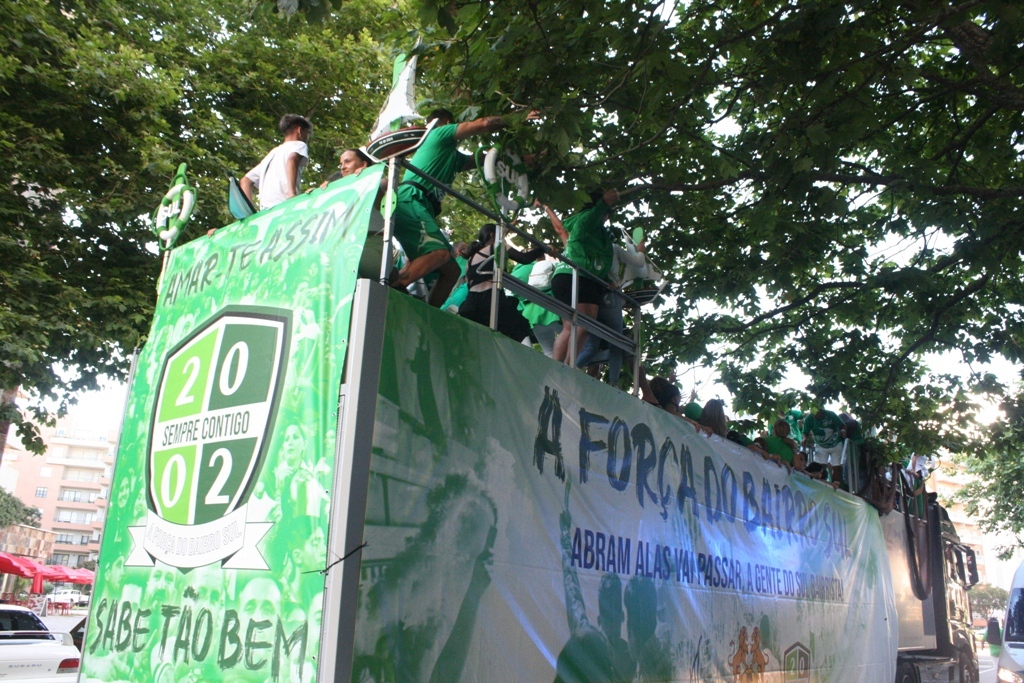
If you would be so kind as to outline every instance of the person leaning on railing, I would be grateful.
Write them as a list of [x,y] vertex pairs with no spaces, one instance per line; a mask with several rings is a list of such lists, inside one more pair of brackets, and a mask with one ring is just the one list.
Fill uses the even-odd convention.
[[[628,283],[623,281],[623,275],[627,268],[640,269],[646,264],[643,241],[633,251],[613,244],[613,261],[607,277],[610,287],[603,292],[597,314],[597,320],[613,331],[621,334],[623,330],[623,311],[624,301],[619,293]],[[601,359],[599,355],[603,340],[595,335],[588,335],[576,359],[576,366],[584,369],[593,377],[598,378]],[[607,349],[608,383],[614,386],[618,385],[624,354],[623,350],[614,344],[610,344]]]
[[[451,245],[436,221],[445,192],[417,174],[408,171],[398,189],[398,198],[394,215],[394,233],[410,261],[400,272],[394,285],[401,289],[432,273],[437,273],[437,279],[430,291],[426,302],[438,308],[445,302],[459,278],[459,269],[452,259]],[[458,141],[506,128],[507,122],[500,117],[486,117],[456,124],[453,113],[445,109],[436,109],[427,118],[427,122],[437,122],[410,160],[411,165],[447,185],[451,184],[458,173],[476,168],[472,156],[458,151]],[[538,118],[536,112],[531,112],[527,118],[531,120]]]
[[[591,193],[592,201],[581,210],[563,221],[564,228],[568,235],[564,256],[587,269],[600,278],[606,279],[612,266],[613,258],[612,233],[607,225],[611,212],[611,207],[619,201],[619,192],[613,188],[602,192]],[[596,319],[600,303],[606,288],[602,283],[580,273],[578,280],[577,310],[582,314]],[[572,307],[572,267],[561,261],[556,267],[552,282],[552,292],[555,298]],[[566,362],[572,330],[572,320],[563,319],[563,329],[555,340],[554,360]],[[578,328],[576,342],[579,349],[585,343],[588,333],[584,328]]]
[[[388,187],[388,179],[385,174],[381,179],[377,194],[373,202],[369,221],[367,234],[357,271],[358,277],[377,280],[380,274],[383,250],[384,218],[379,208]],[[358,174],[375,163],[364,153],[360,149],[351,148],[343,151],[339,159],[340,177],[346,177]],[[392,272],[393,277],[398,275]]]
[[[466,280],[469,290],[466,298],[459,309],[459,315],[486,326],[490,324],[491,310],[494,283],[493,279],[495,266],[494,245],[496,230],[495,224],[489,223],[482,226],[475,241],[468,247]],[[530,335],[530,325],[518,307],[518,300],[507,295],[501,288],[497,295],[498,307],[497,331],[519,342]],[[516,263],[531,263],[542,257],[549,249],[539,246],[524,253],[509,246],[505,254]]]

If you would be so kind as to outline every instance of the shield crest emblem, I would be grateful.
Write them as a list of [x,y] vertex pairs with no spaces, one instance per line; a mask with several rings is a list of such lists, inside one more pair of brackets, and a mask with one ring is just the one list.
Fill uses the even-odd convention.
[[162,369],[152,421],[147,460],[148,505],[153,514],[187,534],[211,527],[216,523],[244,506],[256,480],[273,425],[285,372],[290,335],[290,312],[282,309],[230,307],[215,316],[175,347],[166,359]]

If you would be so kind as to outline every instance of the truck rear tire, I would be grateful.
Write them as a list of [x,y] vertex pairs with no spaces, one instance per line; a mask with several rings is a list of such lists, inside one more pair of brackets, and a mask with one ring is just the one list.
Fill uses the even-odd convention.
[[979,683],[979,671],[977,662],[970,652],[961,649],[958,656],[958,683]]
[[896,683],[921,683],[920,672],[915,664],[908,662],[899,662],[897,668]]

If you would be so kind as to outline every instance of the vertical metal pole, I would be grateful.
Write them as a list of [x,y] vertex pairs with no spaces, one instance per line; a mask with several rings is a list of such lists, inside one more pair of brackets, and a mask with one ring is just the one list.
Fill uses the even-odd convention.
[[639,397],[639,375],[641,363],[641,337],[642,315],[641,308],[638,306],[634,308],[634,342],[635,348],[634,353],[632,394]]
[[[327,562],[334,562],[362,544],[370,474],[370,464],[386,321],[388,289],[377,283],[359,281],[353,299],[351,329],[344,382],[340,390],[334,468],[335,473],[331,499]],[[326,572],[320,640],[320,655],[317,677],[318,683],[350,683],[352,674],[358,591],[362,554],[356,551],[343,562],[330,567]]]
[[383,243],[380,282],[387,284],[390,283],[390,276],[393,260],[391,248],[391,243],[393,232],[394,208],[393,193],[397,193],[397,165],[396,158],[392,157],[388,162],[388,182],[385,205]]
[[157,297],[159,298],[161,291],[163,278],[170,258],[170,250],[165,250],[163,253],[161,270],[157,280],[156,289]]
[[572,274],[572,293],[571,298],[572,310],[571,327],[568,356],[568,365],[571,367],[576,367],[577,349],[577,344],[578,302],[579,275],[577,267],[573,267]]
[[492,283],[490,317],[489,325],[492,330],[496,330],[498,322],[498,305],[505,261],[506,246],[504,242],[504,223],[500,220],[496,225],[492,253],[492,266],[493,270]]

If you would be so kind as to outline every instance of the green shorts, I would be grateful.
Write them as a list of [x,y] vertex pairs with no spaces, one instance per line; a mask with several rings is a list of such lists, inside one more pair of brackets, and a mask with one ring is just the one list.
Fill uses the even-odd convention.
[[452,247],[436,221],[428,200],[418,188],[402,184],[398,189],[398,198],[394,213],[394,235],[402,247],[410,261],[432,252],[442,250],[452,251]]

